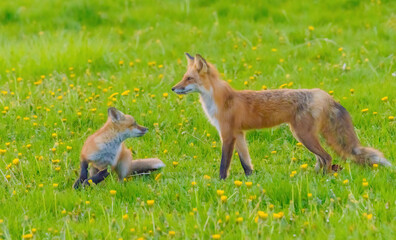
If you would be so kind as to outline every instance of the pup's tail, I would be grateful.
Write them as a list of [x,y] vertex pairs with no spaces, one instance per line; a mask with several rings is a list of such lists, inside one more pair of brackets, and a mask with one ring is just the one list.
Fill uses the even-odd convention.
[[334,101],[329,104],[333,105],[329,108],[328,115],[322,127],[322,134],[328,143],[340,156],[344,158],[351,157],[356,163],[363,164],[380,164],[386,166],[391,166],[391,163],[384,158],[383,154],[379,151],[375,149],[361,146],[354,129],[351,118],[345,107]]
[[165,164],[160,160],[156,158],[150,158],[146,159],[141,159],[133,160],[131,163],[130,168],[129,170],[130,174],[135,174],[146,173],[148,172],[157,170],[162,168],[165,167]]

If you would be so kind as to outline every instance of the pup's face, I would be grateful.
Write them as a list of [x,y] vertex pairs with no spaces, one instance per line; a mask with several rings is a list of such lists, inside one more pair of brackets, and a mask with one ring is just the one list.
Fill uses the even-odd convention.
[[139,125],[131,115],[127,115],[125,114],[113,107],[112,107],[108,109],[108,114],[114,126],[115,127],[119,130],[122,135],[127,138],[138,137],[143,136],[148,130],[146,127]]
[[186,94],[196,92],[200,93],[210,88],[209,80],[207,77],[208,70],[208,66],[205,60],[201,56],[197,54],[195,58],[190,55],[187,52],[186,55],[188,66],[187,70],[183,77],[181,81],[175,85],[172,89],[175,93],[180,94]]

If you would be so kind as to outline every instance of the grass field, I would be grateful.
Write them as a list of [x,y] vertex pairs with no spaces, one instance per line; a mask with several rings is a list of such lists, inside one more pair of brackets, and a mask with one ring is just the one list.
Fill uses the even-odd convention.
[[[158,1],[18,0],[0,1],[0,239],[221,239],[393,239],[396,233],[396,172],[394,168],[361,167],[349,161],[343,161],[332,152],[335,161],[345,168],[337,174],[315,174],[315,157],[294,139],[287,125],[249,132],[247,138],[255,172],[250,178],[245,177],[237,155],[233,160],[229,178],[222,182],[218,177],[221,151],[219,135],[205,117],[196,94],[180,97],[171,92],[171,87],[181,79],[187,67],[183,52],[199,53],[216,66],[235,89],[320,88],[330,93],[351,113],[357,134],[363,145],[378,148],[394,165],[396,156],[396,73],[396,2],[391,0],[275,1]],[[97,186],[78,191],[71,189],[79,170],[79,154],[84,140],[105,122],[109,105],[134,116],[139,123],[151,129],[144,137],[127,140],[126,144],[133,149],[134,158],[159,157],[168,165],[164,170],[142,177],[133,177],[124,183],[119,183],[114,173]]]

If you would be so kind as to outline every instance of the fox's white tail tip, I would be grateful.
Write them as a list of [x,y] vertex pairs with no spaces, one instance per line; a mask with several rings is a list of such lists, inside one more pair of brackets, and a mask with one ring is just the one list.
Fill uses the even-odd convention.
[[157,163],[153,165],[154,169],[160,169],[165,167],[166,165],[162,162],[158,162],[160,163]]
[[388,160],[384,158],[380,158],[379,160],[379,164],[384,165],[382,166],[389,167],[393,165],[388,161]]

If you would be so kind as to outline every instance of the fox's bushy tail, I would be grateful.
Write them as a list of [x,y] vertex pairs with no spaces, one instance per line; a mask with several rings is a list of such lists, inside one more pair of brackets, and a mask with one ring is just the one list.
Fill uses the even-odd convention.
[[157,170],[161,168],[165,167],[165,165],[160,159],[154,158],[149,158],[147,159],[142,159],[132,160],[129,171],[132,174],[148,173],[148,172]]
[[386,166],[391,166],[391,163],[385,158],[381,152],[375,149],[361,146],[354,129],[350,115],[344,107],[338,103],[334,101],[331,105],[321,127],[322,133],[327,142],[340,156],[344,158],[351,157],[356,163],[363,164],[380,164]]

